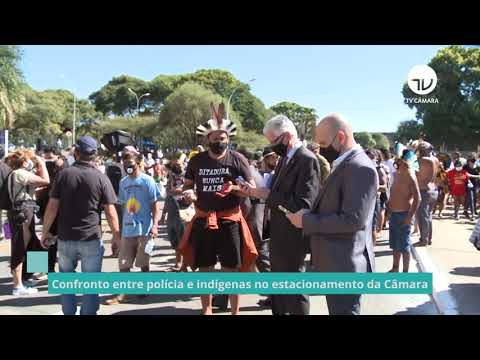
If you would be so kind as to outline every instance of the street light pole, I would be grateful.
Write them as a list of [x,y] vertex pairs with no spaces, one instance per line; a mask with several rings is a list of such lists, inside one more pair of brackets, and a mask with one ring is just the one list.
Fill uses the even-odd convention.
[[139,112],[139,110],[140,100],[144,97],[148,96],[151,94],[149,93],[148,92],[144,94],[139,97],[138,96],[131,88],[128,88],[128,92],[129,91],[135,95],[137,102],[137,116]]
[[[241,84],[234,88],[234,89],[228,100],[227,105],[227,120],[229,120],[229,113],[230,103],[233,96],[235,92],[242,84]],[[257,79],[253,78],[249,80],[250,83],[256,80]]]
[[[148,92],[144,94],[139,97],[138,96],[135,91],[134,91],[130,88],[128,88],[128,92],[129,91],[134,94],[137,100],[137,117],[139,113],[139,109],[140,101],[142,98],[151,95]],[[136,134],[134,134],[134,138],[135,142],[137,141]],[[144,146],[140,147],[143,148],[143,147]]]
[[73,124],[72,141],[72,146],[76,141],[76,137],[75,139],[76,133],[76,98],[75,94],[73,95],[74,99],[73,116]]

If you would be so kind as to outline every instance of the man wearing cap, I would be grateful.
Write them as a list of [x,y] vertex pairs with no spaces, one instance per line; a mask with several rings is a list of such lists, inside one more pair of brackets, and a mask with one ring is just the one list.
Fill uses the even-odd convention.
[[319,162],[320,168],[320,181],[322,185],[324,185],[327,178],[331,171],[331,167],[330,164],[327,159],[323,156],[322,156],[320,152],[321,148],[319,144],[315,143],[312,143],[306,147],[314,153],[317,158]]
[[[209,150],[199,154],[192,158],[187,167],[184,182],[184,200],[195,203],[195,215],[192,221],[187,224],[183,237],[179,245],[179,250],[183,257],[184,264],[194,268],[198,268],[202,272],[212,272],[219,259],[223,272],[251,271],[255,262],[257,254],[251,233],[241,211],[239,194],[234,192],[239,186],[234,186],[235,182],[244,182],[256,187],[246,158],[237,152],[228,149],[229,139],[236,134],[236,127],[234,123],[224,117],[224,104],[219,105],[218,112],[211,103],[213,117],[205,123],[197,127],[197,135],[205,136],[209,146]],[[202,315],[212,315],[212,295],[201,295]],[[232,315],[239,313],[239,295],[230,295],[231,311]]]
[[[93,163],[97,152],[97,141],[87,135],[78,140],[75,146],[74,155],[76,160],[73,165],[63,170],[56,177],[50,194],[50,198],[45,214],[41,241],[43,246],[47,247],[49,230],[58,213],[58,259],[60,272],[74,272],[80,259],[82,272],[101,272],[104,249],[103,242],[101,238],[100,217],[100,210],[102,206],[113,235],[113,243],[118,245],[120,241],[118,218],[115,208],[116,198],[114,190],[108,178],[94,167]],[[94,294],[83,295],[80,315],[95,315],[99,307],[99,294]],[[75,295],[61,295],[63,314],[68,315],[75,315],[77,308]]]

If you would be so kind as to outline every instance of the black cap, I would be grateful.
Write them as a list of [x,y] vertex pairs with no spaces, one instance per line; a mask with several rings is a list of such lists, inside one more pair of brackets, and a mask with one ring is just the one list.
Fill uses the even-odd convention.
[[264,148],[262,156],[264,157],[268,157],[267,156],[275,154],[275,153],[272,148],[273,147],[268,146]]

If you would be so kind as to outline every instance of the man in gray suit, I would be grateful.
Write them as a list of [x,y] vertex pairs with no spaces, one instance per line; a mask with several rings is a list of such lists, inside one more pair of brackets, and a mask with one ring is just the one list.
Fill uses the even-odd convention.
[[[374,272],[374,253],[372,237],[372,222],[378,186],[378,176],[374,165],[354,139],[351,125],[345,121],[341,115],[333,114],[327,116],[318,124],[315,135],[316,141],[322,148],[321,154],[332,163],[332,171],[323,188],[317,198],[312,211],[304,209],[288,215],[289,219],[296,228],[303,228],[304,234],[310,238],[313,267],[315,272]],[[330,315],[360,315],[360,295],[327,295],[326,299]]]
[[[266,122],[264,133],[271,144],[272,150],[281,157],[270,183],[265,188],[253,188],[246,183],[241,190],[248,196],[266,200],[266,208],[270,213],[269,229],[263,232],[265,237],[270,236],[270,254],[271,272],[304,272],[306,268],[305,259],[309,249],[309,242],[303,235],[302,231],[293,226],[279,207],[280,206],[294,212],[306,208],[311,209],[320,188],[320,169],[318,161],[314,154],[305,148],[299,139],[295,126],[286,116],[278,115]],[[286,295],[272,295],[272,311],[274,315],[309,315],[309,296],[304,294]]]

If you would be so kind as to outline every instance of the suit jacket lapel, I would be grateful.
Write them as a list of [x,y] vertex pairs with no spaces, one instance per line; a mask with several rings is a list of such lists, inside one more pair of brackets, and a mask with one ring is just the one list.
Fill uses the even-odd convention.
[[[282,176],[286,175],[291,168],[292,168],[296,161],[296,159],[299,154],[302,150],[303,146],[298,149],[297,150],[290,160],[285,166],[285,163],[281,169],[280,167],[278,174],[275,174],[275,179],[273,179],[273,182],[272,191],[276,189],[278,186],[280,180],[279,177]],[[287,161],[287,157],[283,158],[282,157],[282,161]]]
[[283,171],[284,164],[283,166],[282,164],[285,160],[286,162],[285,158],[282,158],[278,164],[272,179],[271,186],[271,191],[273,191],[276,187],[278,180],[279,176]]
[[299,155],[303,150],[303,146],[298,149],[297,150],[292,157],[286,166],[286,167],[283,172],[283,174],[286,174],[294,165]]

